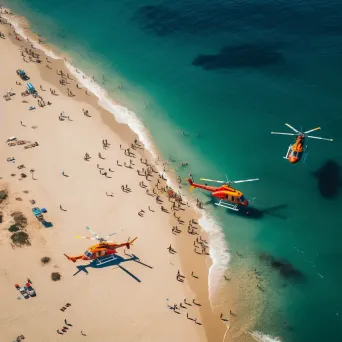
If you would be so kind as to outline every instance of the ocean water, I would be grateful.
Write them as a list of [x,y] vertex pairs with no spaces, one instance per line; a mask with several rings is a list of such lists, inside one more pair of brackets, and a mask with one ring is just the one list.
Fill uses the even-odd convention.
[[[255,337],[279,336],[282,341],[296,342],[341,341],[342,294],[339,288],[342,282],[341,220],[342,196],[341,180],[342,152],[342,101],[341,97],[342,55],[342,2],[337,0],[319,1],[258,1],[116,0],[81,1],[5,0],[5,4],[29,19],[32,29],[73,58],[73,63],[89,75],[94,75],[101,85],[118,101],[137,115],[149,131],[154,142],[165,158],[171,155],[177,161],[171,164],[183,178],[191,171],[196,179],[200,177],[224,179],[226,173],[232,180],[260,177],[260,182],[240,184],[240,188],[248,198],[256,197],[249,210],[236,213],[215,206],[211,198],[197,190],[193,194],[205,203],[205,210],[213,216],[223,229],[232,256],[230,266],[232,273],[238,277],[240,268],[256,268],[262,278],[264,306],[255,327]],[[292,137],[270,135],[271,131],[290,132],[284,122],[304,130],[319,126],[323,129],[315,135],[336,139],[332,142],[308,140],[309,154],[306,164],[291,165],[283,158]],[[182,160],[190,165],[183,169],[177,167]],[[243,257],[235,256],[237,250]],[[122,91],[116,87],[123,84]]]

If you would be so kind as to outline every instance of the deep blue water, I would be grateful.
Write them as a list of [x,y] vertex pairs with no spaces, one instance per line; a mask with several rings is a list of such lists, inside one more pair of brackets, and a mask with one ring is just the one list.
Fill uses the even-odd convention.
[[[342,190],[341,186],[342,146],[341,138],[342,122],[341,78],[342,73],[342,4],[339,0],[319,1],[238,1],[122,0],[74,1],[12,0],[4,3],[30,20],[32,27],[61,49],[69,53],[78,67],[99,79],[105,74],[104,88],[113,89],[113,97],[137,113],[151,133],[156,144],[165,157],[170,154],[179,161],[189,161],[189,168],[179,173],[184,176],[191,171],[195,176],[222,179],[226,173],[230,179],[260,178],[259,182],[242,184],[239,188],[249,197],[257,197],[249,214],[237,214],[218,208],[204,194],[196,193],[221,223],[230,246],[244,255],[244,260],[232,258],[232,267],[239,268],[242,264],[257,268],[263,274],[267,305],[256,327],[266,333],[281,336],[283,340],[296,342],[341,341],[342,294],[339,288],[342,282],[341,227]],[[319,126],[323,129],[315,135],[335,138],[334,143],[310,140],[307,164],[291,165],[282,158],[292,137],[270,135],[271,131],[291,132],[284,126],[285,121],[304,130]],[[281,266],[280,260],[287,260],[293,267]],[[124,84],[124,91],[117,91],[117,84]],[[268,260],[260,260],[260,254],[266,255]],[[181,136],[183,130],[189,136]]]

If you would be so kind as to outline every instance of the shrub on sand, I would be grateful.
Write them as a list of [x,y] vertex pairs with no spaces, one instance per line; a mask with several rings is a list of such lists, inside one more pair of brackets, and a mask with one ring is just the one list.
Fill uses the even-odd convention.
[[8,228],[9,231],[13,233],[19,231],[19,228],[14,224],[12,225]]
[[1,203],[8,197],[8,193],[7,190],[1,190],[0,193],[0,203]]
[[52,272],[54,273],[51,273],[51,277],[52,281],[58,281],[62,278],[61,277],[60,273],[56,272]]
[[46,264],[50,262],[51,260],[51,258],[46,256],[42,258],[41,259],[42,264]]
[[12,216],[14,220],[16,225],[20,228],[24,228],[27,224],[27,218],[22,214],[24,213],[18,212],[14,212],[10,215]]
[[25,245],[29,246],[30,244],[29,236],[26,232],[20,231],[18,232],[14,232],[16,233],[12,234],[11,238],[14,244],[18,246],[21,246]]

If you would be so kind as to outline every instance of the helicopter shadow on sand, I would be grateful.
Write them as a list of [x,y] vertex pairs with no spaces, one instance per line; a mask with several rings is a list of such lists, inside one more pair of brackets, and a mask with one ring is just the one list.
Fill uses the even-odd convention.
[[130,258],[124,258],[119,255],[116,254],[114,258],[108,262],[104,263],[99,262],[98,259],[92,260],[89,264],[85,265],[79,265],[75,267],[79,270],[77,272],[72,275],[75,276],[81,272],[85,272],[88,276],[89,273],[87,269],[90,268],[94,268],[99,269],[108,267],[112,266],[116,266],[122,270],[130,276],[135,280],[140,283],[141,281],[140,279],[120,264],[131,261],[136,262],[143,266],[153,269],[153,267],[142,262],[140,260],[136,255],[132,254],[131,253]]
[[[245,207],[240,206],[239,211],[235,211],[228,209],[223,209],[227,212],[226,213],[253,219],[261,219],[265,216],[268,216],[277,218],[285,220],[288,219],[288,216],[277,213],[275,211],[287,208],[289,206],[286,204],[280,204],[282,205],[277,205],[272,207],[266,208],[261,210],[251,206]],[[211,194],[202,194],[208,197],[208,201],[207,201],[202,204],[207,205],[211,205],[216,208],[215,202],[216,204],[217,202],[216,200],[212,198]],[[218,209],[222,211],[222,208]]]

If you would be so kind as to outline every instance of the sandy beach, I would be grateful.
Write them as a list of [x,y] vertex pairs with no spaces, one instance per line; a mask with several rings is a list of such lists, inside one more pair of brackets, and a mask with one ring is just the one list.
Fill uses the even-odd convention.
[[[1,40],[0,68],[1,72],[0,86],[1,94],[0,117],[2,142],[0,148],[2,160],[0,171],[0,189],[9,195],[1,203],[0,259],[1,304],[0,327],[2,341],[13,340],[22,333],[27,341],[117,341],[229,341],[229,334],[224,338],[228,325],[234,321],[236,299],[233,286],[230,294],[231,304],[229,312],[213,311],[208,300],[208,272],[211,262],[208,246],[208,237],[197,223],[199,216],[186,202],[179,203],[167,196],[166,182],[158,171],[163,162],[154,160],[128,126],[116,122],[111,114],[98,105],[96,97],[77,83],[64,64],[64,60],[54,60],[16,34],[10,24],[2,23],[0,29],[4,36]],[[137,237],[130,250],[123,248],[118,249],[118,259],[102,266],[86,261],[71,262],[63,255],[78,256],[97,241],[75,239],[77,235],[92,237],[87,226],[101,236],[116,233],[111,239],[118,243]],[[29,236],[30,245],[19,247],[11,242],[9,228],[13,223],[12,212],[21,212],[28,220],[25,230]],[[29,277],[38,296],[25,300],[16,289],[15,284],[23,286]],[[32,207],[47,208],[43,218],[53,226],[45,228],[32,213]],[[38,93],[38,97],[24,94],[27,82],[31,82]],[[20,68],[31,78],[24,82],[15,72]],[[59,281],[51,281],[51,272],[57,272],[62,276]],[[14,94],[7,100],[3,97],[10,89]],[[43,257],[52,258],[46,265],[40,261]],[[11,142],[5,142],[9,137],[17,137]],[[151,176],[144,176],[147,169]],[[16,144],[23,139],[24,144]]]

